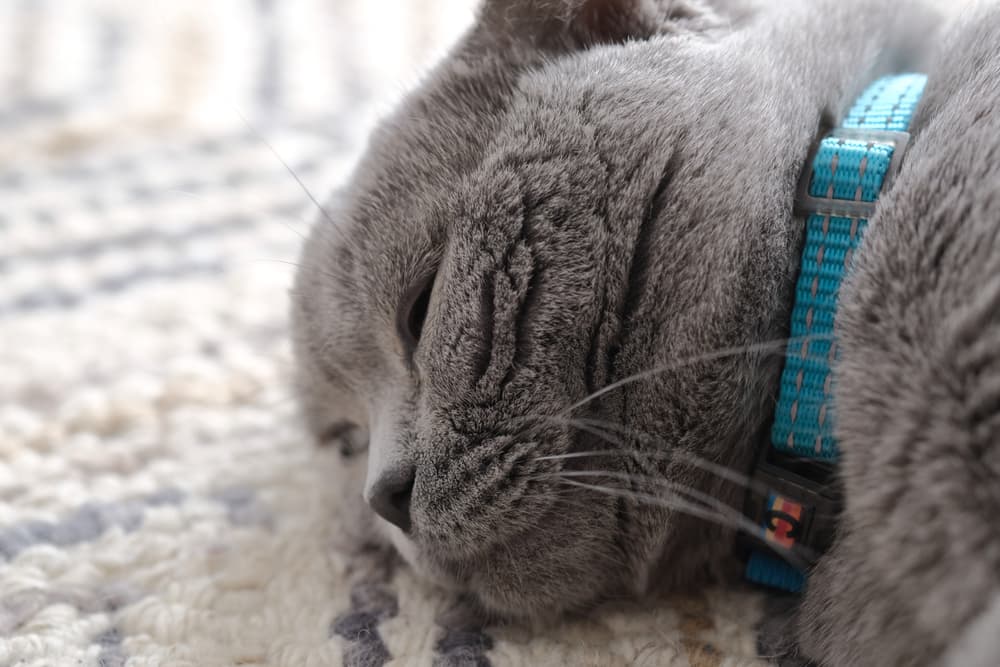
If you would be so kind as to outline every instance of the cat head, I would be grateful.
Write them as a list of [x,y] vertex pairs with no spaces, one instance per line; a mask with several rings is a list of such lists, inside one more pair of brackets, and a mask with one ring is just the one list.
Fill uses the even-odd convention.
[[[537,616],[586,605],[602,597],[645,590],[651,577],[668,584],[700,583],[731,550],[731,530],[685,511],[694,492],[738,506],[741,491],[708,471],[707,461],[746,469],[778,367],[766,354],[715,354],[775,336],[789,269],[775,247],[795,240],[750,234],[748,221],[731,215],[734,192],[752,202],[738,209],[787,224],[788,215],[769,213],[759,182],[722,159],[742,142],[754,143],[756,129],[735,127],[724,78],[738,76],[714,61],[714,41],[740,19],[734,5],[723,16],[697,2],[488,0],[470,31],[436,70],[377,127],[349,184],[314,227],[303,251],[293,296],[292,319],[300,394],[307,420],[320,438],[351,431],[369,440],[365,496],[398,547],[419,573],[475,596],[488,609],[501,614]],[[797,165],[788,165],[781,177],[793,183]]]

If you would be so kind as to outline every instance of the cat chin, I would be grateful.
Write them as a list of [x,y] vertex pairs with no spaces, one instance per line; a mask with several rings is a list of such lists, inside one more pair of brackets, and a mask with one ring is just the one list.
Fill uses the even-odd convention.
[[[378,517],[373,517],[374,531],[384,543],[390,544],[417,577],[453,595],[456,602],[456,614],[469,624],[473,618],[483,622],[520,622],[541,623],[550,622],[568,612],[585,608],[595,601],[592,595],[579,596],[579,591],[586,588],[573,586],[578,595],[561,595],[541,594],[542,590],[525,590],[515,584],[519,578],[499,576],[495,563],[488,562],[489,558],[474,558],[463,564],[438,559],[421,551],[420,547],[405,535],[400,529]],[[491,572],[495,577],[485,576]]]
[[375,523],[375,531],[384,542],[391,545],[396,552],[417,576],[439,587],[454,593],[468,593],[467,587],[463,585],[457,578],[427,563],[427,559],[422,556],[417,545],[404,534],[399,528],[376,516],[372,516]]
[[377,534],[386,542],[392,545],[396,551],[410,567],[419,572],[420,571],[418,553],[417,547],[399,528],[377,516],[373,514],[372,518],[375,523],[375,529]]

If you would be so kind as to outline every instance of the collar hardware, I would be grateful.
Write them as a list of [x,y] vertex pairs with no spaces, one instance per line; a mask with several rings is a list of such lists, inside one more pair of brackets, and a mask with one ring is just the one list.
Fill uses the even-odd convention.
[[[797,188],[794,211],[799,215],[817,214],[868,219],[873,215],[877,202],[877,190],[885,191],[890,187],[901,167],[911,136],[909,132],[858,128],[837,128],[824,138],[812,152],[808,161],[812,168],[804,169]],[[862,154],[861,159],[866,160],[873,154],[889,154],[889,159],[874,197],[869,200],[864,197],[864,188],[856,188],[853,198],[837,197],[831,183],[825,188],[818,188],[816,175],[823,167],[820,163],[824,151],[832,150],[840,152],[849,151]],[[863,172],[874,173],[876,166],[869,172],[865,161]]]
[[835,468],[832,464],[819,460],[809,460],[785,454],[770,447],[763,447],[754,471],[754,487],[748,496],[745,511],[749,518],[762,529],[760,535],[750,539],[749,543],[783,552],[788,559],[803,566],[812,565],[831,545],[841,501],[840,492],[834,481]]

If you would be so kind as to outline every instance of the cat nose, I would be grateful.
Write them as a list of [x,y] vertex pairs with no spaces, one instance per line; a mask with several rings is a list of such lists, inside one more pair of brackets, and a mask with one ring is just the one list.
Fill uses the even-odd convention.
[[384,519],[400,528],[404,533],[409,531],[411,527],[410,510],[410,503],[415,477],[415,468],[411,465],[399,464],[393,467],[380,471],[378,477],[365,494],[367,502],[374,511]]

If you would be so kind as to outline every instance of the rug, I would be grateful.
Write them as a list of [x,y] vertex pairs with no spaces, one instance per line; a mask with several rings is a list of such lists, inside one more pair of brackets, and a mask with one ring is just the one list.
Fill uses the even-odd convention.
[[301,428],[290,392],[287,293],[301,241],[317,211],[286,165],[321,199],[346,178],[375,115],[451,40],[469,18],[469,1],[226,0],[137,3],[124,0],[9,0],[0,8],[0,666],[455,665],[760,665],[755,628],[762,615],[760,599],[747,591],[716,591],[655,605],[618,605],[548,627],[450,628],[438,621],[451,604],[446,596],[388,562],[344,555],[340,548],[336,451],[314,447]]

